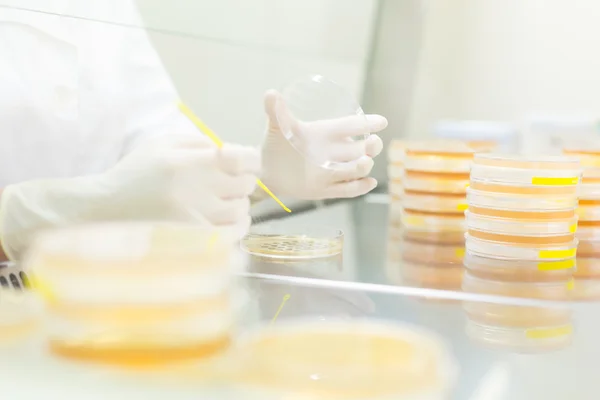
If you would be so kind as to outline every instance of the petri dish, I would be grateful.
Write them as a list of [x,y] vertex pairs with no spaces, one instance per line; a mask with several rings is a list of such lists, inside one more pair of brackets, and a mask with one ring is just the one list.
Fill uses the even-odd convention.
[[546,245],[518,243],[505,243],[477,238],[465,233],[467,252],[478,256],[502,259],[514,259],[532,261],[546,261],[572,259],[576,256],[578,241],[576,238],[571,242],[563,244],[552,244]]
[[405,190],[424,193],[459,194],[465,194],[468,186],[469,186],[469,174],[467,173],[446,174],[440,173],[419,172],[413,171],[406,171],[402,178],[403,185]]
[[[562,210],[540,210],[526,209],[526,210],[485,207],[475,206],[470,203],[469,210],[472,214],[476,214],[481,216],[529,221],[527,220],[546,221],[570,219],[576,217],[576,209],[574,208]],[[581,222],[581,217],[578,218]]]
[[471,276],[493,281],[516,282],[566,282],[572,277],[577,266],[577,262],[574,258],[565,260],[541,261],[508,260],[477,256],[469,253],[464,256],[464,265],[471,275]]
[[577,238],[581,241],[600,241],[600,221],[580,221],[578,229],[576,233]]
[[579,218],[582,222],[600,221],[600,200],[592,200],[580,199],[578,207],[576,211]]
[[393,184],[398,184],[401,188],[403,179],[404,173],[403,167],[398,165],[390,164],[388,167],[388,177],[390,181],[390,184],[395,183]]
[[581,180],[582,172],[579,161],[574,158],[555,156],[538,157],[536,158],[524,156],[502,155],[487,153],[480,153],[475,155],[471,172],[471,180],[487,183],[514,184],[527,187],[562,187],[577,186]]
[[583,257],[587,257],[598,256],[600,255],[600,241],[596,240],[581,240],[580,239],[577,252]]
[[600,277],[600,260],[596,257],[588,257],[585,255],[577,257],[577,268],[575,272],[574,271],[574,276],[579,279],[581,278],[583,279],[596,278]]
[[292,260],[305,260],[336,257],[342,254],[343,248],[344,236],[342,231],[334,228],[307,226],[290,227],[286,225],[277,223],[269,224],[257,224],[251,228],[250,233],[241,241],[241,247],[243,251],[253,256],[272,259],[279,259],[285,262]]
[[409,143],[405,148],[404,166],[407,171],[415,171],[441,173],[469,173],[474,155],[477,151],[464,142],[460,141],[446,140],[433,140],[429,141]]
[[403,160],[405,156],[405,150],[408,142],[404,140],[393,139],[390,143],[388,149],[388,160],[390,164],[396,165],[402,167]]
[[0,348],[6,345],[12,345],[22,340],[29,339],[36,331],[42,327],[43,308],[39,299],[30,292],[10,287],[0,287]]
[[[496,326],[476,321],[471,318],[467,318],[466,331],[467,336],[472,340],[486,347],[494,349],[510,350],[522,353],[539,353],[559,350],[567,347],[572,343],[573,337],[573,326],[567,319],[563,324],[523,327],[516,327]],[[517,306],[514,309],[505,311],[506,313],[517,312]],[[543,310],[543,308],[538,308],[538,310]]]
[[508,243],[538,244],[543,245],[568,243],[574,240],[577,227],[577,217],[560,220],[519,220],[503,218],[497,218],[484,216],[466,211],[466,217],[467,231],[472,237],[485,240]]
[[[295,80],[282,90],[280,100],[276,105],[276,116],[283,134],[292,146],[302,155],[314,164],[327,169],[342,170],[349,167],[348,160],[339,158],[331,151],[332,147],[344,143],[353,147],[354,153],[366,155],[366,140],[370,134],[366,117],[360,105],[348,91],[335,82],[320,75],[313,75]],[[364,123],[364,128],[358,132],[351,132],[348,136],[340,137],[340,135],[330,136],[322,129],[325,121],[337,120],[350,117],[356,118],[359,122]],[[319,123],[320,129],[313,129]]]
[[403,210],[402,215],[402,224],[405,228],[404,235],[405,239],[435,243],[464,243],[465,222],[463,214],[439,214],[423,213],[407,210]]
[[600,300],[600,279],[598,279],[598,276],[585,278],[583,277],[579,278],[578,276],[574,281],[574,286],[571,292],[571,300],[578,301],[596,301]]
[[291,394],[305,398],[334,399],[385,399],[401,397],[405,399],[445,399],[454,383],[457,373],[456,364],[445,343],[437,335],[416,327],[373,320],[333,320],[321,321],[309,319],[288,319],[272,326],[257,329],[240,338],[238,352],[240,359],[238,363],[244,372],[240,374],[239,383],[249,389],[259,389]]
[[432,213],[453,214],[464,214],[465,209],[467,208],[465,195],[459,194],[435,194],[419,192],[413,192],[405,190],[402,199],[402,204],[404,209],[408,210]]
[[500,193],[477,190],[470,186],[467,190],[467,200],[468,204],[475,207],[505,210],[511,210],[523,212],[530,211],[538,212],[539,211],[553,211],[574,210],[578,205],[578,198],[573,194],[560,194],[540,196],[534,195],[527,195],[511,193]]
[[460,290],[464,270],[461,265],[451,264],[447,265],[407,262],[403,262],[397,278],[392,279],[395,283],[413,287],[426,288],[442,290]]
[[579,189],[579,185],[574,184],[561,186],[557,185],[537,185],[527,184],[505,183],[498,183],[483,179],[479,179],[471,176],[470,183],[470,188],[483,192],[488,192],[491,194],[502,194],[525,195],[537,196],[538,197],[547,196],[566,195],[577,196]]
[[189,224],[165,223],[106,223],[54,231],[41,236],[35,243],[25,261],[26,270],[31,271],[35,288],[43,297],[49,316],[47,338],[51,352],[56,355],[68,358],[129,367],[140,367],[177,361],[208,358],[225,350],[230,344],[233,325],[233,313],[231,302],[233,290],[231,277],[234,265],[239,259],[234,257],[234,240],[225,233]]
[[402,244],[402,256],[403,260],[415,263],[424,264],[441,264],[445,265],[452,264],[459,264],[462,268],[463,257],[465,253],[465,249],[464,245],[458,244],[439,244],[415,241],[409,239],[405,239]]

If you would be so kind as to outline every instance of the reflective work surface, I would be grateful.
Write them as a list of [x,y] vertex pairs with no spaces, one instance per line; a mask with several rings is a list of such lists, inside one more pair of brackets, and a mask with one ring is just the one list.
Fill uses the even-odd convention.
[[[292,319],[305,318],[325,324],[334,321],[381,321],[424,329],[437,334],[452,355],[456,365],[456,382],[450,398],[460,400],[596,399],[599,390],[600,356],[600,302],[593,301],[594,281],[556,281],[543,284],[519,283],[508,285],[464,274],[461,264],[446,263],[444,270],[432,264],[405,261],[406,243],[389,237],[387,214],[388,206],[381,198],[372,198],[336,205],[282,220],[280,225],[293,230],[302,225],[327,224],[344,230],[344,255],[284,262],[249,256],[249,269],[239,281],[241,292],[239,315],[241,334],[261,324],[283,326]],[[246,364],[235,356],[206,364],[185,365],[145,371],[121,371],[87,364],[70,362],[50,356],[42,337],[38,332],[29,339],[16,342],[4,341],[0,349],[0,383],[6,398],[17,399],[60,398],[73,399],[180,399],[282,399],[290,396],[255,394],[239,383],[246,378],[245,372],[256,369],[255,359]],[[319,379],[333,379],[321,365],[302,367],[268,346],[261,351],[269,361],[294,374],[300,385],[309,386]],[[414,253],[424,259],[462,256],[460,251],[441,252],[430,248]],[[565,301],[565,292],[582,294],[589,300],[575,302]],[[375,385],[382,381],[378,375],[382,369],[374,368],[368,375]],[[346,349],[349,354],[361,354],[359,346]],[[360,399],[382,399],[378,396],[365,395]],[[314,398],[341,399],[340,395]],[[361,383],[369,382],[366,375],[362,375]],[[402,395],[383,398],[406,399]],[[343,382],[344,375],[335,377]],[[353,383],[347,377],[346,385]],[[517,297],[505,297],[509,293]]]

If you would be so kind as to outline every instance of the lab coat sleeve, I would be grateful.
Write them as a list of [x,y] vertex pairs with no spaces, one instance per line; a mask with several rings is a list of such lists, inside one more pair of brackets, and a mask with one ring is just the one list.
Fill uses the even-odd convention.
[[130,19],[141,29],[123,29],[123,40],[120,41],[118,58],[122,63],[120,80],[118,84],[122,85],[122,108],[125,115],[125,137],[122,156],[128,153],[141,142],[152,136],[173,133],[188,133],[196,135],[201,135],[190,121],[180,113],[177,107],[179,96],[163,64],[151,42],[147,33],[143,22],[134,4],[130,4]]

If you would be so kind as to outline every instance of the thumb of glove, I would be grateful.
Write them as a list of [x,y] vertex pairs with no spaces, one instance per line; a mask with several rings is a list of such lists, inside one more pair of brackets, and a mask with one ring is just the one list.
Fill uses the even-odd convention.
[[280,134],[284,134],[294,132],[299,132],[299,126],[298,122],[291,113],[285,101],[280,93],[275,90],[268,90],[264,97],[264,105],[268,120],[268,129],[269,133]]

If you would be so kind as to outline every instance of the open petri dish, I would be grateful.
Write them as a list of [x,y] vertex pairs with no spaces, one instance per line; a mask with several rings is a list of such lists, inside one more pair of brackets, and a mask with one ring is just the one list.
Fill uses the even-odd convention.
[[[320,75],[313,75],[296,80],[288,85],[282,90],[280,100],[276,105],[276,116],[283,134],[292,146],[303,156],[314,164],[327,169],[342,170],[349,167],[348,163],[360,158],[355,156],[352,160],[343,159],[343,155],[334,153],[331,149],[341,143],[352,148],[352,153],[366,155],[366,145],[365,140],[369,137],[368,122],[360,105],[348,91],[338,84]],[[328,125],[333,125],[332,120],[339,120],[345,118],[355,118],[359,124],[364,123],[364,129],[354,132],[348,132],[348,136],[333,135],[327,135]]]
[[393,398],[412,399],[441,399],[447,396],[455,380],[457,369],[454,359],[442,339],[434,334],[416,327],[373,320],[331,320],[323,321],[301,318],[276,323],[272,326],[257,329],[240,338],[237,351],[240,358],[238,364],[244,372],[240,373],[239,384],[249,389],[286,393],[301,398],[338,399],[389,399]]
[[272,224],[259,224],[252,227],[249,234],[241,241],[241,249],[252,256],[271,259],[278,259],[285,263],[293,260],[306,260],[336,257],[342,255],[344,238],[343,232],[339,229],[324,227],[304,226],[291,228],[283,224],[276,223]]

